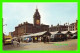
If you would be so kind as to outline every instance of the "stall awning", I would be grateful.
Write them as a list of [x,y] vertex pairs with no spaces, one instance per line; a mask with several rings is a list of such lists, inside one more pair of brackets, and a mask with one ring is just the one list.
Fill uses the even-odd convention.
[[72,34],[76,33],[77,31],[78,30],[74,31],[71,31]]
[[52,34],[57,34],[59,32],[57,31],[53,32],[49,32]]
[[65,34],[69,31],[62,31],[63,34]]
[[24,35],[21,37],[27,37],[32,36],[30,37],[35,36],[40,36],[45,34],[46,33],[48,32],[46,31],[42,31],[44,32],[33,33],[35,34]]

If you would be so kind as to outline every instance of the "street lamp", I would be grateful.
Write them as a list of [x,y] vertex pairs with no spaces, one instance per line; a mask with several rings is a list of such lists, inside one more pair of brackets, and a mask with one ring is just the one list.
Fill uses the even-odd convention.
[[7,26],[7,24],[2,25],[5,26]]

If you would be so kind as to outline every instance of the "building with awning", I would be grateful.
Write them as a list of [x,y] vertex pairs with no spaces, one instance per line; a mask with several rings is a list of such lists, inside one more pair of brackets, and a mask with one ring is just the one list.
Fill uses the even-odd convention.
[[51,33],[47,31],[42,31],[44,32],[33,33],[35,34],[24,35],[20,36],[24,39],[26,37],[30,37],[34,39],[35,39],[36,36],[37,38],[37,42],[39,37],[40,39],[40,36],[43,40],[43,37],[51,36]]

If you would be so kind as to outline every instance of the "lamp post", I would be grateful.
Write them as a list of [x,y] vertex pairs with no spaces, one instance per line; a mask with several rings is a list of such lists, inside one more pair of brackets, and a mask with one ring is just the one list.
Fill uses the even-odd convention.
[[[5,33],[7,32],[3,32],[3,45],[4,45],[4,38],[5,34],[4,33]],[[7,24],[5,24],[3,25],[1,26],[7,26]],[[3,17],[2,20],[3,21]],[[3,22],[1,23],[3,24]]]

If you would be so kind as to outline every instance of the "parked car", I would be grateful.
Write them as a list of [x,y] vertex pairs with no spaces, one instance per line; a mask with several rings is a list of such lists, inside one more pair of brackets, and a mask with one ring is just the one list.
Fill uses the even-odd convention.
[[74,35],[70,38],[74,39],[77,39],[77,34],[73,34]]
[[56,34],[52,34],[50,40],[51,41],[62,41],[67,40],[67,35],[62,33],[58,33]]
[[12,39],[10,38],[6,38],[4,42],[4,44],[11,44],[12,43]]

